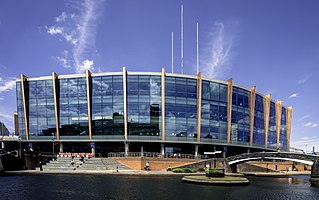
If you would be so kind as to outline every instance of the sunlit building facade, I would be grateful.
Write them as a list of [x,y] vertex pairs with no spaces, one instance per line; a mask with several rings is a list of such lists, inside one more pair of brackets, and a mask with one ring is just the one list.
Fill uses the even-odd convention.
[[4,123],[0,122],[0,136],[9,136],[9,131],[5,125]]
[[225,82],[203,78],[201,73],[195,76],[165,73],[164,69],[160,72],[128,72],[124,67],[122,72],[102,73],[91,73],[71,75],[58,75],[54,73],[50,76],[34,78],[28,78],[22,74],[16,85],[17,96],[18,128],[22,141],[30,146],[40,146],[52,141],[57,146],[56,151],[80,151],[94,150],[103,152],[122,151],[139,151],[143,146],[145,151],[174,152],[201,154],[205,151],[210,151],[213,147],[224,151],[251,150],[288,150],[290,142],[292,107],[282,107],[282,101],[272,101],[269,95],[257,94],[255,86],[249,89],[233,84],[232,79]]

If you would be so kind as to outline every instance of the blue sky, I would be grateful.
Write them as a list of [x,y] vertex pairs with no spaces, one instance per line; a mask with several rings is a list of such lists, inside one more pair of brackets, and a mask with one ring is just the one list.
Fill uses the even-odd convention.
[[13,131],[13,114],[16,109],[15,96],[15,79],[21,74],[32,77],[51,75],[52,70],[59,74],[83,73],[87,68],[94,72],[105,71],[121,71],[124,65],[130,71],[160,71],[162,67],[171,72],[171,32],[174,32],[174,58],[175,72],[180,74],[180,5],[184,5],[184,73],[194,75],[196,71],[196,22],[199,22],[199,63],[203,76],[221,80],[234,79],[234,83],[247,87],[257,86],[257,91],[264,94],[271,93],[274,100],[283,100],[284,105],[293,107],[292,146],[310,150],[314,146],[319,150],[319,117],[317,80],[319,76],[319,2],[314,0],[270,0],[266,1],[250,0],[223,1],[219,0],[191,0],[179,1],[165,0],[161,1],[139,0],[52,1],[48,0],[18,1],[3,0],[0,3],[0,121],[4,122],[11,131]]

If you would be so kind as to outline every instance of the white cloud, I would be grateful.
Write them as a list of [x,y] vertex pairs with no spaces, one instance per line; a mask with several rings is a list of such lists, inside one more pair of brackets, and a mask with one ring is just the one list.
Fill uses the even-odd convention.
[[66,50],[65,49],[62,53],[62,56],[57,56],[56,59],[61,63],[64,68],[71,68],[71,64],[72,62],[69,58],[69,52]]
[[298,85],[303,84],[307,82],[309,80],[310,76],[308,76],[304,77],[304,78],[297,81],[297,83]]
[[309,122],[303,125],[306,127],[308,127],[313,128],[319,126],[319,124],[317,123]]
[[300,122],[310,117],[311,116],[307,114],[307,115],[302,116],[301,118],[296,121],[299,122]]
[[47,33],[51,34],[49,35],[54,35],[61,34],[62,36],[63,32],[63,28],[61,27],[52,26],[50,27],[46,27],[47,31]]
[[64,12],[62,12],[60,16],[56,17],[55,20],[57,22],[64,22],[66,20],[67,16],[68,15]]
[[4,100],[3,99],[3,97],[0,97],[0,101]]
[[84,60],[81,65],[76,67],[76,73],[81,73],[86,71],[87,70],[92,70],[93,72],[94,68],[93,66],[94,64],[93,60]]
[[63,37],[66,41],[72,43],[74,45],[76,44],[78,40],[74,38],[73,37],[71,34],[66,33],[66,32],[63,27],[52,26],[50,27],[46,27],[47,31],[48,34],[53,35],[59,35]]
[[294,93],[290,95],[289,98],[295,98],[299,96],[299,94],[298,93]]
[[98,11],[98,7],[101,2],[101,1],[97,3],[92,1],[88,0],[84,1],[84,8],[87,8],[86,9],[82,11],[81,22],[83,23],[78,24],[77,28],[78,28],[79,33],[78,37],[79,41],[78,45],[74,48],[73,55],[77,71],[77,73],[81,73],[82,72],[78,70],[82,68],[83,68],[83,63],[89,64],[94,62],[88,62],[88,60],[84,59],[85,55],[90,48],[94,45],[95,41],[96,34],[96,30],[97,16],[99,16]]
[[292,141],[291,144],[292,147],[303,149],[305,152],[307,149],[308,154],[309,153],[311,152],[313,147],[315,147],[315,151],[318,152],[319,148],[319,138],[309,137],[303,137],[296,141]]
[[13,115],[14,114],[10,115],[6,113],[0,113],[0,118],[2,118],[8,121],[12,120],[13,119]]
[[12,90],[15,88],[16,84],[16,83],[15,79],[11,79],[10,81],[10,79],[6,80],[2,80],[1,78],[0,85],[0,93],[7,91]]
[[203,63],[204,68],[202,70],[205,77],[215,78],[216,77],[223,74],[230,62],[232,55],[232,49],[235,36],[234,34],[235,30],[234,30],[238,24],[236,23],[226,23],[216,22],[213,26],[208,36],[209,42],[204,52],[208,52],[203,55],[205,61]]
[[104,0],[91,1],[89,0],[85,0],[80,2],[76,2],[72,7],[75,12],[71,14],[66,12],[62,12],[55,20],[58,25],[54,25],[46,28],[49,35],[58,35],[71,45],[70,54],[73,54],[70,56],[62,56],[56,57],[58,61],[62,63],[63,66],[74,66],[75,73],[83,73],[87,69],[94,70],[94,62],[93,60],[96,55],[94,48],[95,48],[95,44],[98,20],[102,13],[102,4]]

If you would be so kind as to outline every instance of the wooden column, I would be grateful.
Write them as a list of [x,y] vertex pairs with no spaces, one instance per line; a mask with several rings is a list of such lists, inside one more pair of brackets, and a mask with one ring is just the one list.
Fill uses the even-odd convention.
[[270,110],[270,106],[271,94],[268,94],[264,96],[264,123],[265,139],[265,148],[269,147],[268,146],[268,138],[269,126]]
[[231,121],[232,105],[232,90],[233,84],[233,80],[232,78],[227,81],[228,88],[227,99],[228,103],[227,104],[227,143],[230,144],[231,134]]
[[197,76],[197,142],[200,143],[201,131],[201,112],[202,102],[201,104],[202,96],[202,74],[200,71]]
[[91,72],[88,70],[86,70],[86,79],[87,99],[88,115],[88,123],[89,135],[89,139],[92,140],[92,121],[91,112],[92,114],[91,109],[91,96],[92,98],[91,89]]
[[277,101],[276,104],[276,129],[277,143],[276,148],[278,149],[280,146],[280,131],[281,125],[282,109],[282,101]]
[[250,115],[250,146],[252,146],[253,142],[253,138],[254,134],[253,136],[254,124],[254,115],[255,107],[256,91],[256,86],[255,86],[251,88],[250,89],[249,103]]
[[18,114],[16,111],[14,114],[14,122],[15,134],[13,135],[18,136],[19,136],[19,131],[18,118]]
[[161,123],[162,133],[162,141],[165,141],[165,70],[166,69],[162,68],[161,75],[161,121],[162,125]]
[[24,116],[25,128],[26,140],[30,139],[29,138],[29,131],[27,111],[26,101],[25,88],[25,82],[27,81],[27,77],[21,74],[20,78],[21,82],[21,88],[23,104],[24,112]]
[[56,140],[59,140],[60,139],[59,128],[59,109],[57,93],[57,87],[56,83],[58,78],[58,75],[54,72],[52,72],[52,80],[53,86],[54,102],[55,119],[56,121]]
[[123,90],[124,106],[124,139],[127,140],[128,140],[128,120],[127,103],[127,72],[126,67],[123,67]]
[[292,117],[292,106],[291,106],[286,109],[287,114],[286,112],[287,119],[286,119],[287,135],[287,150],[290,151],[290,141],[291,133]]

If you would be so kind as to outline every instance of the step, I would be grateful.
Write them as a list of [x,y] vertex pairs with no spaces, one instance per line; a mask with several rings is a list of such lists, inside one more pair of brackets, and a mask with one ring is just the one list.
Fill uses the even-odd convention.
[[43,166],[43,170],[46,171],[56,170],[57,171],[72,171],[78,169],[75,167],[47,167]]

